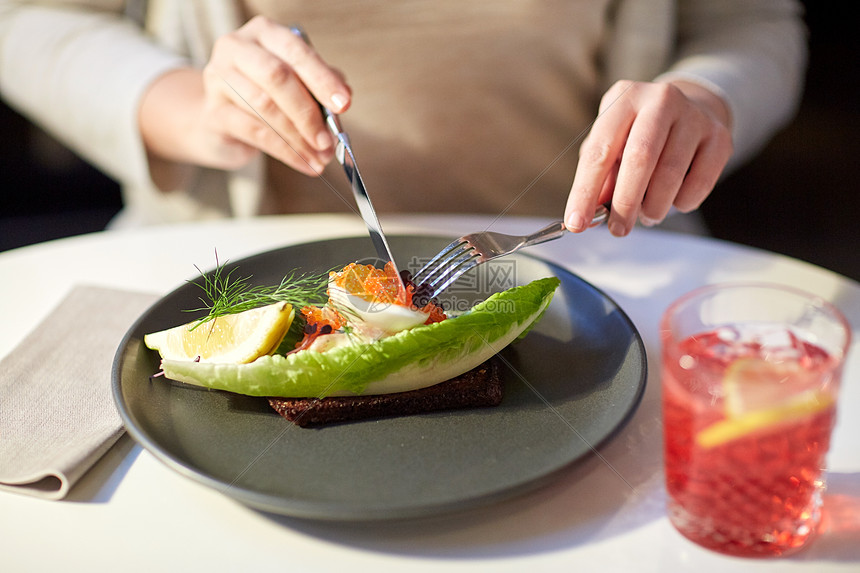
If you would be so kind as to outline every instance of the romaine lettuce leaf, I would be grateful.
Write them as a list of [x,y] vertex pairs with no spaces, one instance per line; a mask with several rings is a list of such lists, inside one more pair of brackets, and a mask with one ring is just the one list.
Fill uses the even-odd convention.
[[248,364],[224,364],[166,360],[161,363],[167,378],[200,386],[256,396],[295,397],[319,397],[339,395],[392,393],[426,387],[452,378],[477,366],[515,340],[538,320],[549,304],[560,281],[554,277],[545,278],[492,295],[466,313],[434,324],[420,326],[371,343],[337,347],[323,353],[306,350],[286,355],[263,356]]

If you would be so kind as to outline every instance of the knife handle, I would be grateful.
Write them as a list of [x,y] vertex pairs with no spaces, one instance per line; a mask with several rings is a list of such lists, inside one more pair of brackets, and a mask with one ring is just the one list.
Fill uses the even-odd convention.
[[[320,102],[316,97],[312,95],[320,108],[327,126],[333,135],[337,138],[346,136],[337,114],[336,114]],[[294,24],[289,27],[291,32],[302,39],[308,46],[312,46],[310,39],[304,30],[300,25]]]

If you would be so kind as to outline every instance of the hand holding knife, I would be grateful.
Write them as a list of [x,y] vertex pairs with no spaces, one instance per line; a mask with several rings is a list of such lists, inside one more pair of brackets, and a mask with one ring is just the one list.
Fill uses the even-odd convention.
[[[335,157],[342,166],[349,181],[360,213],[367,227],[378,257],[385,263],[389,262],[397,269],[394,259],[359,171],[348,135],[343,129],[337,115],[324,105],[318,102],[325,119],[326,125],[336,140],[335,149]],[[300,26],[292,26],[290,30],[310,45],[309,38]]]

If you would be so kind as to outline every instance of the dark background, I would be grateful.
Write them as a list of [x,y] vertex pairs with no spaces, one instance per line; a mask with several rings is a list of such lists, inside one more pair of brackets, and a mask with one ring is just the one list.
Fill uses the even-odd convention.
[[[805,96],[796,119],[776,137],[757,158],[725,179],[701,208],[713,237],[774,251],[819,265],[860,281],[860,186],[852,184],[858,164],[855,154],[860,153],[860,63],[858,59],[858,33],[843,3],[839,11],[830,3],[807,0],[807,21],[810,31],[810,59]],[[117,185],[71,153],[0,102],[0,251],[52,239],[101,230],[122,205]]]

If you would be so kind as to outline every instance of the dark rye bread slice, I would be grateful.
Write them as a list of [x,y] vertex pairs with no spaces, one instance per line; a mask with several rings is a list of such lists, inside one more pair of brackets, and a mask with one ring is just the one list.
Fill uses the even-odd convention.
[[286,419],[302,427],[319,426],[332,423],[393,416],[402,416],[449,409],[498,406],[502,399],[502,383],[497,359],[492,358],[477,367],[457,377],[426,388],[398,393],[377,395],[317,398],[269,398],[270,406]]

